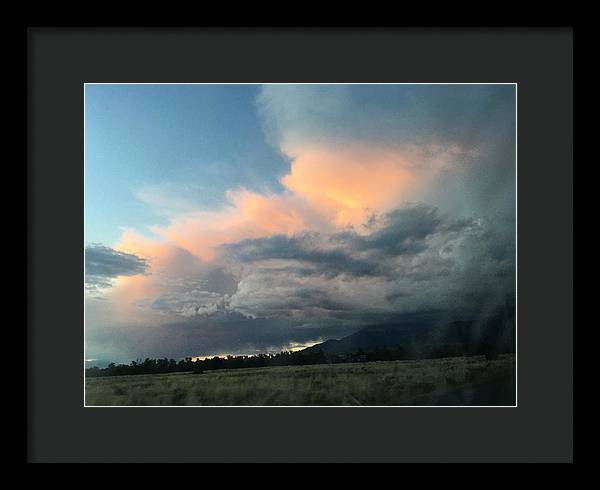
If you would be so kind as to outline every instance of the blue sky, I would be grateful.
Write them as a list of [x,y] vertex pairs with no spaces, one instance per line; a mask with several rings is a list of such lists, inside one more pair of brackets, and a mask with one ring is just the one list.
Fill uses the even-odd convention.
[[279,151],[266,142],[256,109],[256,97],[260,87],[253,85],[89,85],[85,87],[86,105],[85,155],[86,159],[86,242],[112,244],[120,239],[120,226],[142,229],[152,224],[165,222],[165,216],[140,201],[137,194],[145,187],[175,188],[181,197],[201,207],[215,207],[223,204],[225,190],[241,185],[256,190],[279,189],[278,177],[288,169],[288,162]]

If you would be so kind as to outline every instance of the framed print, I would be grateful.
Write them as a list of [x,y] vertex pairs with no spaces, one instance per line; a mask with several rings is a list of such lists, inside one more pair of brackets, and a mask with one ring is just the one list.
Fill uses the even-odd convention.
[[85,300],[85,406],[516,406],[516,84],[93,84],[85,84]]
[[[33,461],[337,462],[572,461],[572,30],[537,30],[269,29],[29,30],[29,180],[31,273],[29,287],[29,459]],[[230,439],[265,441],[252,449],[225,444]],[[275,453],[265,440],[283,433],[290,434]],[[58,438],[59,419],[69,423]],[[126,440],[139,441],[133,452]]]

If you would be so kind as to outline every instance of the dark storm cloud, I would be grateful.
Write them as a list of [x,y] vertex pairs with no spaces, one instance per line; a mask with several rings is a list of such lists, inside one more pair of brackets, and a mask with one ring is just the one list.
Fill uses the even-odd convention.
[[358,276],[376,274],[377,264],[353,256],[343,248],[335,248],[329,249],[321,248],[321,236],[317,233],[309,233],[290,237],[283,235],[278,235],[266,238],[246,240],[224,247],[224,249],[243,262],[248,263],[267,260],[278,260],[307,263],[313,267],[309,268],[292,268],[287,271],[299,274],[311,274],[317,272],[321,274],[333,275],[346,274]]
[[483,218],[454,219],[431,206],[416,204],[394,210],[377,219],[370,234],[361,234],[351,231],[330,234],[308,233],[289,237],[279,236],[243,241],[223,247],[224,253],[244,263],[244,271],[235,294],[231,298],[229,307],[255,317],[321,318],[357,320],[362,316],[366,318],[440,309],[459,310],[494,302],[501,303],[507,295],[514,294],[514,241],[504,227]]
[[[334,235],[333,240],[337,239],[348,242],[354,250],[365,251],[378,251],[387,255],[397,255],[421,252],[425,247],[425,238],[441,230],[454,228],[458,230],[466,223],[451,222],[439,213],[438,209],[421,204],[417,204],[389,212],[383,218],[384,226],[368,235],[360,235],[355,232],[350,232]],[[374,226],[372,217],[369,226]]]
[[90,245],[85,248],[85,263],[86,285],[87,289],[95,289],[109,287],[111,284],[111,279],[120,276],[130,276],[147,273],[148,265],[146,260],[135,255],[117,251],[109,247],[101,245]]
[[120,252],[108,247],[100,245],[92,245],[85,248],[85,260],[86,272],[91,275],[114,277],[121,275],[133,275],[145,273],[147,266],[147,261],[144,259],[131,254]]
[[[452,220],[440,213],[438,209],[420,203],[391,211],[380,218],[380,228],[367,235],[359,234],[352,230],[336,233],[329,236],[316,233],[304,233],[293,236],[279,235],[264,238],[243,240],[223,247],[224,252],[245,263],[252,263],[262,261],[277,260],[289,263],[287,267],[270,269],[273,272],[285,272],[296,275],[306,275],[321,274],[329,276],[343,275],[356,276],[384,276],[390,271],[382,262],[389,258],[418,254],[427,248],[427,238],[437,233],[461,233],[472,225],[472,220]],[[370,228],[374,227],[376,220],[373,216],[370,220]],[[302,263],[305,267],[289,265],[297,262]]]
[[302,325],[291,324],[286,318],[258,319],[249,319],[239,314],[233,312],[217,314],[209,318],[197,317],[180,322],[156,325],[130,326],[126,329],[108,326],[87,329],[86,337],[93,347],[88,350],[87,357],[107,359],[124,362],[141,357],[165,357],[181,358],[187,356],[205,356],[229,354],[252,354],[270,351],[278,352],[293,347],[298,344],[311,344],[331,338],[339,338],[352,333],[356,330],[356,326],[331,321],[324,324]]

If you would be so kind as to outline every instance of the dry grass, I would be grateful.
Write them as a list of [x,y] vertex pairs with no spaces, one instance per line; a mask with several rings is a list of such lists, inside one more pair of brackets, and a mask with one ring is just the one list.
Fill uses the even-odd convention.
[[495,382],[494,380],[514,378],[515,355],[504,355],[496,360],[487,360],[482,356],[409,361],[399,361],[276,367],[212,371],[203,374],[181,373],[90,378],[86,380],[86,404],[100,406],[127,405],[141,406],[148,405],[238,406],[311,405],[432,405],[447,394]]

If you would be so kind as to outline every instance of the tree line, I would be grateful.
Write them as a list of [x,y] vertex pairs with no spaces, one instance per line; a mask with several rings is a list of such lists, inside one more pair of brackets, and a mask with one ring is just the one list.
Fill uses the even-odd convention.
[[446,344],[442,346],[425,346],[417,351],[413,348],[400,346],[392,348],[379,347],[366,352],[361,349],[351,353],[326,353],[321,350],[285,351],[277,353],[266,353],[254,355],[244,355],[195,359],[187,357],[178,361],[172,359],[149,359],[132,361],[128,364],[119,364],[111,363],[106,368],[92,367],[85,370],[86,376],[90,377],[187,372],[198,373],[221,369],[232,369],[280,366],[291,366],[336,363],[405,360],[428,358],[450,357],[468,355],[486,354],[487,357],[496,357],[490,353],[480,349],[472,350],[457,344]]
[[216,356],[204,359],[195,359],[187,357],[178,361],[172,359],[149,359],[132,361],[128,364],[119,364],[111,363],[106,368],[92,367],[85,370],[86,376],[91,377],[123,375],[187,372],[202,373],[200,372],[221,369],[251,368],[271,366],[301,365],[326,363],[327,359],[321,350],[314,353],[283,351],[275,354],[240,355],[235,357],[231,355],[224,357]]

